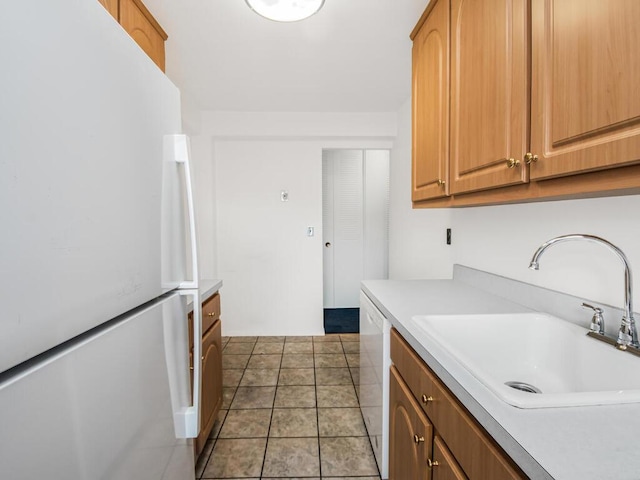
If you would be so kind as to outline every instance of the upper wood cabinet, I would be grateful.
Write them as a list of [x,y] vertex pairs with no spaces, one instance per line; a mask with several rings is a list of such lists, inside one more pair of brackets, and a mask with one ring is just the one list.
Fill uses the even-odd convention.
[[[438,74],[440,82],[447,77],[440,63],[422,52],[426,51],[422,29],[426,27],[441,0],[435,0],[437,5],[428,7],[414,31],[413,174],[412,198],[415,206],[462,206],[621,194],[640,193],[640,97],[638,93],[640,62],[636,47],[640,44],[640,1],[631,0],[451,0],[450,16],[449,95],[441,88],[444,103],[449,109],[449,121],[435,127],[436,112],[443,104],[434,99],[436,88],[427,90],[428,83],[415,80]],[[449,128],[449,153],[445,154],[433,147]],[[436,192],[433,179],[446,177],[448,160],[448,188]],[[439,112],[437,118],[446,118],[446,113]]]
[[158,66],[163,71],[165,71],[165,52],[164,43],[168,37],[166,33],[144,5],[141,0],[98,0],[121,25],[132,38]]
[[111,15],[117,20],[118,20],[118,6],[119,0],[98,0]]
[[415,29],[411,36],[413,43],[412,55],[413,59],[413,96],[412,119],[414,135],[412,139],[413,143],[412,200],[416,201],[448,195],[449,157],[449,41],[449,0],[434,0],[424,22]]
[[452,0],[451,9],[451,194],[467,192],[526,182],[528,178],[528,172],[521,160],[527,151],[528,137],[528,19],[527,2],[523,0]]
[[534,0],[532,4],[533,25],[532,112],[531,151],[540,158],[531,168],[531,179],[541,179],[601,169],[640,161],[640,65],[638,49],[640,45],[640,2],[636,0]]

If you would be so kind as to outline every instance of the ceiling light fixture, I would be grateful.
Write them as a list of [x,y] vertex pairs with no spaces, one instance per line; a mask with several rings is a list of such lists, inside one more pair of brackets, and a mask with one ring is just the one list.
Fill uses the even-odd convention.
[[249,7],[258,14],[268,19],[281,22],[293,22],[305,19],[313,15],[319,11],[323,5],[325,0],[245,0]]

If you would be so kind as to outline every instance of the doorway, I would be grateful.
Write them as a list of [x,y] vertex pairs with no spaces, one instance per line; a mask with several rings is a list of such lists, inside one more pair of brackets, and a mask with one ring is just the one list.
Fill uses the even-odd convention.
[[367,279],[388,279],[389,150],[343,149],[326,149],[322,154],[323,192],[323,296],[325,333],[357,333],[359,329],[359,294],[361,281]]

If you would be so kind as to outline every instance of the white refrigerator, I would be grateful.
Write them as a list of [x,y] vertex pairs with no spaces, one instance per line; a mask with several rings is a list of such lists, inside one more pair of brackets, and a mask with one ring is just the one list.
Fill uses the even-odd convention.
[[[4,3],[0,23],[0,295],[0,479],[194,479],[193,439],[198,433],[199,382],[190,388],[186,300],[193,301],[195,339],[200,327],[194,218],[190,182],[188,139],[181,134],[180,93],[96,0],[24,0]],[[199,379],[200,362],[195,362],[194,379]],[[195,342],[194,358],[200,359],[199,342]]]

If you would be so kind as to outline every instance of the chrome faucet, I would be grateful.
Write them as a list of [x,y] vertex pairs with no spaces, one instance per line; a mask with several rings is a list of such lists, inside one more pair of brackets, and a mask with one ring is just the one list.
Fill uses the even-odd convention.
[[598,243],[607,247],[615,253],[622,262],[624,267],[624,281],[625,287],[624,314],[621,323],[616,342],[617,348],[624,350],[629,346],[640,347],[635,323],[633,316],[632,291],[632,275],[630,266],[628,260],[623,252],[617,247],[605,239],[596,236],[585,234],[570,234],[556,237],[542,244],[537,250],[532,257],[529,268],[533,270],[539,270],[539,259],[546,249],[555,244],[572,240],[585,240],[591,242]]

